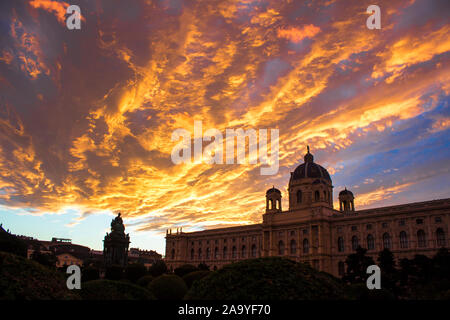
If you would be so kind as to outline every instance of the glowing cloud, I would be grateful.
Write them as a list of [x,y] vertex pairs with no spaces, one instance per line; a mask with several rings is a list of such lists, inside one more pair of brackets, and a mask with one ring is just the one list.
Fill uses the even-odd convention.
[[289,28],[285,29],[278,29],[277,32],[278,37],[282,38],[287,39],[295,43],[300,43],[303,39],[307,38],[311,38],[313,37],[320,32],[320,28],[311,24],[302,27],[301,29],[294,27]]

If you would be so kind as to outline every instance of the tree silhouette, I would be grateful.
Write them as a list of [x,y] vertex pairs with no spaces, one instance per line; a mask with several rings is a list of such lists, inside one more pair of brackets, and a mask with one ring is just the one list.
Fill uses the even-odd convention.
[[156,262],[152,264],[149,269],[149,273],[154,277],[157,277],[165,273],[167,273],[168,269],[167,266],[163,260],[157,260]]
[[147,270],[144,264],[140,263],[131,263],[126,266],[125,271],[125,278],[129,280],[134,283],[136,283],[138,279],[146,275],[147,271]]
[[361,248],[359,245],[355,253],[349,255],[346,260],[347,269],[345,274],[343,280],[352,284],[357,283],[365,282],[368,277],[367,271],[367,267],[375,264],[374,260],[370,256],[366,256],[367,249]]
[[389,290],[397,297],[399,293],[396,285],[399,279],[399,273],[397,269],[396,270],[396,265],[393,253],[389,249],[385,248],[384,250],[380,251],[377,259],[378,265],[381,270],[381,279],[382,287]]

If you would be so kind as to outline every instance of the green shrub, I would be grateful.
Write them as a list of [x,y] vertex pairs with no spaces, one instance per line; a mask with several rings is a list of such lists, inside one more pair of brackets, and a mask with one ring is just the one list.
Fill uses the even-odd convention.
[[150,282],[152,282],[154,279],[154,277],[150,275],[145,275],[147,276],[144,276],[139,279],[138,278],[137,284],[143,287],[147,288]]
[[196,271],[200,270],[199,269],[193,265],[189,264],[185,264],[179,267],[174,270],[174,273],[180,277],[182,277],[187,274]]
[[97,280],[100,278],[100,274],[99,269],[98,269],[94,267],[87,267],[82,269],[82,282],[92,281],[93,280]]
[[182,278],[176,275],[170,275],[166,274],[158,277],[151,282],[148,287],[157,299],[162,300],[179,300],[183,298],[186,293],[188,289],[185,283]]
[[154,300],[154,296],[146,289],[134,284],[121,281],[103,280],[95,280],[84,283],[82,283],[80,292],[80,296],[85,300]]
[[10,253],[0,252],[0,300],[66,300],[79,299],[76,293],[66,288],[66,277],[62,274],[54,270],[52,270],[34,261]]
[[107,268],[106,269],[105,274],[105,278],[109,280],[119,280],[123,279],[124,275],[123,269],[121,266],[117,265],[113,265]]
[[17,238],[17,237],[6,232],[4,232],[0,230],[0,251],[12,253],[23,257],[27,257],[27,246],[26,242],[21,239]]
[[191,287],[194,281],[199,280],[205,277],[211,273],[211,271],[199,270],[200,271],[196,271],[186,274],[183,278],[188,288],[192,288]]
[[184,299],[247,300],[299,300],[340,299],[345,298],[344,284],[338,279],[326,273],[318,271],[305,264],[295,262],[291,260],[282,258],[261,258],[232,263],[194,283]]
[[167,273],[168,269],[167,266],[163,260],[157,260],[156,262],[151,265],[149,269],[149,273],[154,277],[157,277],[163,274]]
[[199,269],[197,270],[206,271],[210,271],[210,267],[206,264],[204,263],[200,263],[197,268]]
[[31,260],[35,261],[47,267],[52,269],[56,269],[56,265],[57,259],[55,255],[50,253],[43,253],[38,250],[37,250],[32,253],[31,257]]
[[147,271],[146,267],[141,263],[128,264],[125,270],[125,278],[129,280],[135,284],[137,280],[146,275]]

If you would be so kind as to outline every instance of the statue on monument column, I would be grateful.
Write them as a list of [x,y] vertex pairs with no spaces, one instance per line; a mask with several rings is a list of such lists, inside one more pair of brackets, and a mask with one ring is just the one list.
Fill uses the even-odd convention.
[[123,222],[120,211],[117,216],[112,220],[111,225],[111,232],[106,234],[104,241],[104,261],[106,267],[113,265],[118,265],[124,267],[126,266],[128,258],[128,250],[130,241],[129,234],[124,233],[125,227]]
[[121,213],[119,212],[117,217],[116,218],[112,220],[111,224],[111,228],[112,232],[115,232],[124,233],[124,230],[125,228],[123,224],[123,221],[121,217]]

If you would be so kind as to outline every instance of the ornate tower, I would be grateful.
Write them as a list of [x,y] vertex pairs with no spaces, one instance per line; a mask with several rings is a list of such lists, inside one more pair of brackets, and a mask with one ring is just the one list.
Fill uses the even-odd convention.
[[298,166],[291,174],[289,185],[289,209],[292,210],[316,206],[324,206],[332,208],[333,204],[332,195],[332,181],[327,170],[318,164],[314,162],[314,158],[307,146],[307,152],[304,157],[304,163]]
[[266,213],[280,212],[282,211],[281,204],[281,191],[273,187],[272,188],[267,190],[266,195]]
[[129,234],[125,235],[123,221],[118,212],[118,216],[112,220],[111,225],[111,232],[106,234],[104,241],[104,253],[103,251],[105,267],[109,267],[113,265],[118,265],[124,267],[127,265],[128,251],[130,241]]
[[342,212],[346,212],[355,211],[354,204],[354,197],[353,193],[345,188],[345,190],[341,191],[339,194],[340,211]]

